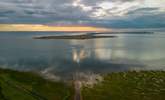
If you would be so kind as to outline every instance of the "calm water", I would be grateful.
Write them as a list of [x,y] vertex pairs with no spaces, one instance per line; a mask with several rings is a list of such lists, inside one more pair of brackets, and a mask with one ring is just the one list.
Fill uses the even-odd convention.
[[104,73],[120,71],[133,70],[165,70],[165,32],[157,32],[154,34],[117,34],[117,38],[96,39],[86,40],[44,40],[32,39],[33,36],[48,35],[52,35],[69,34],[71,33],[63,33],[29,32],[0,32],[0,66],[4,68],[9,68],[19,70],[31,71],[35,71],[43,73],[49,75],[54,75],[58,77],[63,78],[70,77],[77,69],[81,72],[85,72]]

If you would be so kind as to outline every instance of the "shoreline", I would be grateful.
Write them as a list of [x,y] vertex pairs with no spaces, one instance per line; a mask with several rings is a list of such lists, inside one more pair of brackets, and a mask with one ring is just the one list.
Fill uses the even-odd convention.
[[[36,73],[28,72],[23,72],[7,69],[1,69],[0,67],[0,99],[6,98],[7,100],[9,96],[10,97],[14,99],[11,100],[18,100],[18,98],[32,100],[34,100],[34,98],[44,98],[44,100],[61,100],[62,98],[66,100],[83,100],[96,100],[107,100],[107,98],[111,98],[111,100],[118,100],[122,98],[127,98],[127,100],[131,100],[136,97],[140,97],[136,99],[138,100],[147,100],[142,97],[148,98],[150,100],[155,100],[155,97],[160,98],[165,98],[164,94],[160,94],[164,92],[165,92],[165,71],[134,71],[118,72],[114,72],[107,74],[103,74],[100,76],[104,79],[100,81],[99,80],[98,78],[94,78],[95,81],[93,85],[89,84],[82,80],[74,80],[67,82],[64,83],[59,81],[60,82],[53,82],[55,81],[45,79]],[[20,97],[14,96],[16,95],[21,95]],[[150,95],[150,94],[154,94],[155,95]],[[8,92],[6,91],[10,91],[10,93]],[[143,95],[142,93],[143,90]],[[134,93],[136,94],[131,94]],[[87,99],[90,98],[92,99]]]

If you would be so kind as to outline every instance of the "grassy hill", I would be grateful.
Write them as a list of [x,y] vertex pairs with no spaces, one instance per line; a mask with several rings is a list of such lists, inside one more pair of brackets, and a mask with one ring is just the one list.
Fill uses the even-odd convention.
[[104,81],[93,86],[93,88],[85,87],[82,90],[82,92],[84,100],[165,100],[165,72],[161,71],[143,71],[139,72],[128,72],[112,73],[104,76]]
[[10,70],[6,70],[0,69],[0,100],[73,100],[73,94],[74,92],[72,87],[68,85],[63,83],[64,82],[54,82],[44,79],[38,75],[33,73],[27,72],[19,72]]
[[[92,87],[83,86],[82,90],[82,94],[83,100],[165,100],[165,72],[163,71],[142,71],[138,72],[132,71],[134,72],[126,72],[112,73],[105,75],[103,75],[104,79],[103,81],[96,84]],[[74,89],[72,85],[67,83],[59,82],[55,82],[48,80],[45,79],[34,73],[28,72],[21,72],[9,70],[0,69],[0,100],[74,100]]]

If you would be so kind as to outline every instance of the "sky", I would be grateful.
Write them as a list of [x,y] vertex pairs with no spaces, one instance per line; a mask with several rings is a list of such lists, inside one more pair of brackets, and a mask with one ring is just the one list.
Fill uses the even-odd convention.
[[0,24],[0,31],[51,31],[66,32],[104,32],[111,31],[111,29],[107,28],[100,27],[86,26],[75,26],[77,25],[71,26],[63,26],[65,25],[61,26],[48,25],[38,24]]
[[74,25],[77,26],[90,26],[94,27],[115,28],[164,28],[165,26],[165,0],[0,0],[0,24],[36,24],[60,26]]

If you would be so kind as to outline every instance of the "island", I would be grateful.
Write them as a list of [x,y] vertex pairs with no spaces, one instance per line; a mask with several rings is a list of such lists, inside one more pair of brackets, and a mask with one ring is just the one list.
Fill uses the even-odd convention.
[[103,36],[105,35],[100,36],[91,34],[82,34],[80,35],[66,35],[52,36],[42,36],[32,37],[35,39],[78,39],[82,40],[85,39],[89,39],[102,38],[113,38],[118,37],[113,35],[109,36]]
[[154,32],[145,32],[141,31],[139,32],[93,32],[87,33],[89,32],[85,33],[76,35],[59,35],[45,36],[36,36],[32,38],[35,39],[77,39],[81,40],[88,39],[103,38],[114,38],[119,37],[114,34],[154,34]]

